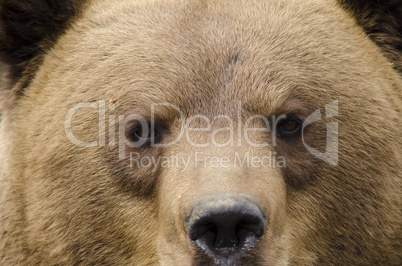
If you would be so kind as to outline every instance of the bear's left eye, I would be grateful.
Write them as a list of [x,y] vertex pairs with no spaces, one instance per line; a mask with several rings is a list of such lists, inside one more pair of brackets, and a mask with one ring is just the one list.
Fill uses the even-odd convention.
[[301,135],[302,125],[302,120],[296,117],[289,117],[282,119],[277,125],[276,132],[278,136],[278,137],[286,139],[292,139],[300,136]]
[[128,136],[133,145],[137,147],[142,147],[146,148],[158,143],[162,140],[163,127],[159,125],[155,125],[151,127],[150,123],[145,123],[145,126],[143,123],[139,123],[132,126],[128,133]]

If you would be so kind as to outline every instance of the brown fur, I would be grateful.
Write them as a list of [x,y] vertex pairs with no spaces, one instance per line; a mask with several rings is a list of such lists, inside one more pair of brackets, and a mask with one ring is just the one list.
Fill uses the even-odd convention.
[[[0,265],[104,264],[109,265],[170,265],[213,264],[212,260],[194,247],[185,230],[184,219],[197,199],[205,195],[229,192],[243,194],[255,200],[268,217],[264,235],[248,255],[237,262],[242,265],[401,265],[401,139],[401,75],[389,64],[400,52],[393,41],[377,46],[337,2],[312,0],[238,1],[132,1],[90,0],[77,12],[62,15],[62,23],[49,28],[53,45],[44,40],[42,29],[33,34],[35,52],[19,58],[14,52],[28,49],[25,43],[4,40],[0,42],[3,61],[23,69],[12,81],[13,87],[3,91],[18,91],[20,95],[11,100],[8,93],[3,113],[0,137]],[[64,121],[69,110],[77,103],[105,101],[116,98],[113,108],[106,102],[106,117],[135,114],[150,117],[151,103],[172,103],[183,111],[185,118],[181,120],[173,110],[156,111],[156,118],[169,126],[161,142],[168,142],[178,135],[181,122],[187,123],[192,116],[200,114],[210,118],[225,114],[235,121],[235,144],[219,148],[212,146],[196,148],[183,138],[170,147],[126,148],[126,158],[120,159],[118,145],[108,145],[112,131],[98,137],[99,113],[92,108],[76,112],[72,129],[77,138],[88,141],[106,138],[106,144],[88,148],[77,147],[66,136]],[[317,149],[325,149],[325,122],[339,122],[339,164],[332,166],[316,158],[306,150],[300,139],[289,141],[279,139],[275,147],[269,133],[254,132],[254,142],[268,141],[269,146],[261,148],[252,147],[236,132],[248,116],[258,114],[268,117],[295,113],[303,119],[318,109],[325,113],[324,106],[335,100],[339,101],[339,116],[310,125],[305,133],[306,142]],[[236,155],[264,156],[272,151],[286,159],[286,168],[236,167],[194,167],[194,155],[197,151],[206,156],[226,156],[233,161]],[[159,156],[173,153],[191,159],[188,170],[177,167],[159,168],[155,171],[130,166],[129,152],[137,152],[143,156]],[[2,31],[15,24],[7,18],[11,1],[2,1]],[[211,143],[211,132],[190,132],[189,137],[199,143]],[[227,127],[228,123],[221,119],[211,124],[212,129]],[[11,40],[26,39],[22,27]],[[223,144],[229,135],[224,132],[214,136]],[[24,91],[18,84],[27,77],[30,81]],[[192,127],[204,127],[201,121],[193,121]],[[242,114],[238,120],[238,101],[241,101]],[[257,120],[252,126],[264,127]],[[44,59],[36,62],[38,54]],[[5,36],[12,37],[9,30]]]
[[355,17],[356,21],[364,30],[371,40],[381,47],[384,54],[392,63],[394,68],[402,74],[402,2],[398,0],[337,0],[341,5]]
[[12,82],[9,87],[13,86],[17,80],[21,82],[20,90],[28,86],[33,76],[43,59],[43,55],[52,47],[59,37],[69,25],[69,23],[79,12],[84,0],[54,1],[41,1],[23,0],[19,1],[3,0],[0,3],[0,18],[2,22],[0,29],[0,35],[4,37],[0,39],[0,56],[4,62],[10,66],[8,76]]

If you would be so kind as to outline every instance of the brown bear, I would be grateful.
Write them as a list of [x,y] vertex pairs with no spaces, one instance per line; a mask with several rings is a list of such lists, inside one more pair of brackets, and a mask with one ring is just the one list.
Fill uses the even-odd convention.
[[332,1],[315,0],[229,1],[199,0],[20,0],[0,0],[0,59],[7,67],[1,92],[0,163],[0,265],[401,265],[401,105],[402,71],[401,2],[380,0]]

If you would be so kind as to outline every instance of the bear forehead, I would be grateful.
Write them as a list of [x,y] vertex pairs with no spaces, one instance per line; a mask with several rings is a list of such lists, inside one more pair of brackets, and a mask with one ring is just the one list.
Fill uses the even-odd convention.
[[[88,88],[97,87],[97,97],[110,96],[128,100],[133,105],[147,106],[156,102],[169,102],[183,109],[198,113],[213,113],[237,108],[237,100],[252,112],[259,112],[267,115],[280,112],[290,112],[294,109],[301,108],[300,100],[313,102],[320,98],[321,91],[335,86],[340,76],[348,76],[347,80],[351,82],[350,72],[371,71],[364,63],[362,51],[374,50],[369,42],[361,39],[361,32],[342,23],[339,16],[349,19],[333,5],[312,0],[310,9],[297,12],[298,6],[296,2],[288,1],[250,1],[245,9],[235,1],[178,1],[138,1],[134,3],[130,1],[100,1],[90,5],[83,15],[61,39],[45,60],[44,75],[39,74],[37,78],[53,80],[53,87],[65,87],[65,78],[69,79],[70,86],[91,98],[96,97]],[[367,45],[369,49],[360,49]],[[348,32],[352,34],[338,34]]]

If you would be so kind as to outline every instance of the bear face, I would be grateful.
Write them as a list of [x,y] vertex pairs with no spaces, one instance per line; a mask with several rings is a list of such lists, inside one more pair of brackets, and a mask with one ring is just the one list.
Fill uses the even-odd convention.
[[[12,2],[3,0],[1,30],[5,37],[0,43],[2,60],[9,65],[8,80],[3,89],[3,113],[0,138],[0,261],[5,264],[22,264],[235,265],[292,265],[337,264],[341,265],[400,264],[400,256],[400,127],[400,37],[397,33],[400,6],[348,1],[333,2],[280,0],[276,1],[223,2],[211,1],[70,1],[47,3],[39,1]],[[388,10],[394,25],[380,15]]]

